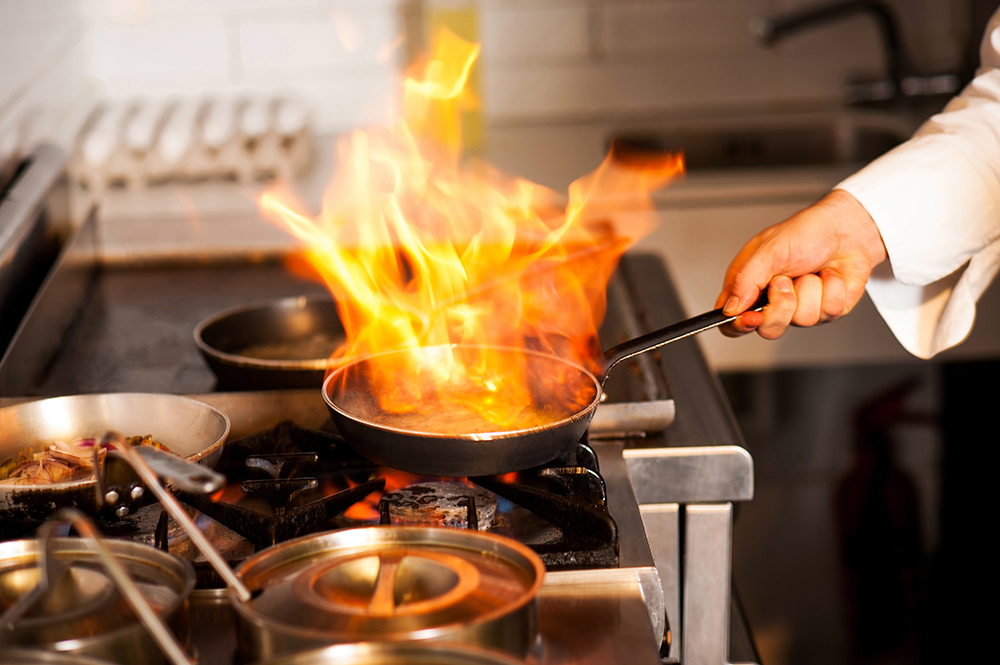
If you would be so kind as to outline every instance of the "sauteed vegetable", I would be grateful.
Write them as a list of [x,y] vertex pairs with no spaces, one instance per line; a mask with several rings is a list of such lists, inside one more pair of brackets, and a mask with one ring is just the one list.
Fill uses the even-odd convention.
[[[80,437],[68,443],[58,440],[41,452],[33,453],[29,447],[19,451],[17,459],[9,459],[0,464],[0,484],[44,485],[90,478],[93,472],[94,448],[98,445],[98,458],[103,459],[105,448],[101,446],[99,437]],[[133,446],[148,445],[170,452],[167,448],[148,435],[126,437],[126,443]]]

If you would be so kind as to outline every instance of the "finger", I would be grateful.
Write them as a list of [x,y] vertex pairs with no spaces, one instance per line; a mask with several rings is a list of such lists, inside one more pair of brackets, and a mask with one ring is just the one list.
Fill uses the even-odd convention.
[[793,282],[797,302],[796,309],[791,320],[792,325],[800,327],[811,327],[823,321],[823,311],[824,283],[817,274],[808,274],[796,278]]
[[759,280],[761,284],[757,283],[758,279],[745,272],[741,272],[736,274],[728,290],[728,296],[720,304],[725,315],[733,315],[744,311],[756,301],[762,291],[767,285],[770,275],[762,275]]
[[773,279],[768,289],[768,296],[769,304],[763,311],[764,321],[757,329],[757,334],[766,339],[776,339],[782,335],[790,323],[795,312],[797,300],[791,279],[784,275],[779,275]]
[[832,269],[824,269],[819,275],[823,285],[822,317],[825,322],[831,322],[850,312],[852,304],[849,303],[847,286],[839,273]]
[[720,331],[727,337],[738,337],[754,331],[763,323],[764,317],[760,312],[753,311],[749,311],[742,314],[732,321],[720,327]]
[[[716,301],[716,308],[722,308],[727,315],[732,315],[741,311],[739,306],[743,299],[744,293],[747,287],[745,277],[741,276],[747,260],[751,257],[756,247],[756,237],[743,247],[727,268],[724,280],[724,285]],[[739,288],[739,293],[733,290]]]
[[773,233],[772,229],[766,229],[745,244],[727,268],[722,292],[717,299],[717,307],[721,307],[726,315],[733,315],[744,311],[756,301],[762,291],[777,272],[773,267],[774,259],[771,252],[761,251],[761,247],[767,244],[768,237]]

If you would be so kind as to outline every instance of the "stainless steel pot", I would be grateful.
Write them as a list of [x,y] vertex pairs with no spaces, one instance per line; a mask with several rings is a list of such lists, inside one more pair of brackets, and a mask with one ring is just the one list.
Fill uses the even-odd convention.
[[248,663],[338,643],[374,641],[394,643],[415,641],[456,642],[503,650],[523,657],[537,636],[537,597],[545,572],[543,561],[530,548],[510,539],[486,533],[442,528],[382,526],[351,529],[310,535],[267,548],[244,562],[234,573],[170,493],[165,492],[155,476],[133,448],[122,451],[144,481],[228,585],[227,594],[238,620],[238,656]]
[[429,643],[412,643],[360,643],[336,645],[270,660],[264,665],[524,665],[524,661],[504,653],[463,644]]
[[400,643],[409,642],[454,642],[495,649],[523,657],[534,642],[537,632],[537,595],[544,577],[544,564],[534,552],[520,543],[490,534],[433,527],[386,527],[352,529],[313,535],[268,548],[243,563],[237,570],[253,597],[242,603],[230,589],[231,599],[238,618],[240,654],[245,661],[263,660],[337,643],[358,642]]
[[[166,663],[159,639],[154,639],[146,625],[151,617],[156,629],[185,637],[187,633],[187,600],[195,585],[195,574],[190,564],[154,548],[129,541],[98,541],[82,514],[76,513],[75,526],[87,532],[87,538],[43,538],[0,543],[0,603],[5,625],[0,626],[0,643],[3,647],[38,648],[93,657],[125,665]],[[122,585],[122,575],[127,576],[130,584]]]

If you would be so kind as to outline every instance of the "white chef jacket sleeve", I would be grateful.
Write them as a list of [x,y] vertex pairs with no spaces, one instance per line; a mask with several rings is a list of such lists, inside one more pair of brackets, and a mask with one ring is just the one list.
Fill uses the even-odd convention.
[[901,345],[917,357],[928,358],[963,341],[972,330],[977,302],[1000,268],[1000,10],[990,19],[981,48],[981,67],[973,81],[939,113],[927,121],[909,141],[887,153],[836,187],[852,194],[869,212],[882,234],[889,260],[876,268],[867,285],[868,294]]

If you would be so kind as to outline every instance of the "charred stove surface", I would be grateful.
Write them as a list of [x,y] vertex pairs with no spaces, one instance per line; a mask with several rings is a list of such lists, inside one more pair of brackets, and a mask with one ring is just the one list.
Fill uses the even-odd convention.
[[494,525],[498,503],[497,496],[485,489],[454,481],[436,481],[410,485],[383,495],[379,502],[380,522],[384,524],[441,526],[460,529],[487,530]]

